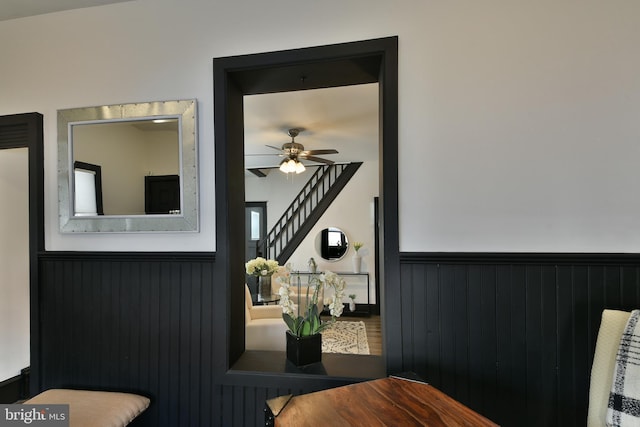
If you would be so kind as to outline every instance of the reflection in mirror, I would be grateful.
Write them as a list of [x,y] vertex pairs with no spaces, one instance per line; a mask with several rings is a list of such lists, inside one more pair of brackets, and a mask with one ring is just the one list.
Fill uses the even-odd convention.
[[196,100],[188,100],[116,105],[58,110],[59,208],[61,232],[193,231],[198,230],[196,128]]
[[[101,167],[104,215],[142,215],[152,213],[169,213],[169,209],[145,209],[145,198],[149,195],[145,190],[145,182],[148,176],[179,175],[180,170],[179,157],[179,118],[168,118],[161,120],[154,119],[91,123],[77,123],[70,126],[73,162],[95,164]],[[74,181],[74,190],[77,199],[78,183]],[[179,193],[174,195],[168,194],[166,196],[179,199]],[[73,210],[74,215],[78,215],[78,205]]]
[[343,258],[348,249],[348,240],[345,233],[341,229],[334,227],[329,227],[322,230],[316,237],[316,249],[319,255],[324,259],[328,261],[337,261]]

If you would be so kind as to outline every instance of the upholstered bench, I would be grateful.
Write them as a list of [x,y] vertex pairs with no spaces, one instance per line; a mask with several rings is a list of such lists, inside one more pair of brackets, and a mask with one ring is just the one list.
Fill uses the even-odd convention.
[[147,409],[150,403],[150,399],[146,397],[129,393],[64,389],[49,389],[24,402],[26,404],[69,404],[69,411],[70,427],[119,427],[128,425],[131,421]]

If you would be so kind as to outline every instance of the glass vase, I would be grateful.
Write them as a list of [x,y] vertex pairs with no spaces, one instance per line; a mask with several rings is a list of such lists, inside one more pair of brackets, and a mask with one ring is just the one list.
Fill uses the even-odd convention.
[[258,291],[261,297],[266,298],[270,298],[272,294],[271,283],[271,276],[269,275],[267,276],[259,276],[259,282]]

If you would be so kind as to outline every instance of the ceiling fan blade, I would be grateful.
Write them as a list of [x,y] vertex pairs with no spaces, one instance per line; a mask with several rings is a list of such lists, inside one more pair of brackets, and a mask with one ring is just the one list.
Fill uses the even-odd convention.
[[282,151],[282,147],[277,147],[270,145],[264,145],[267,147],[280,151]]
[[334,149],[320,149],[316,150],[310,150],[304,151],[300,154],[304,155],[308,155],[327,154],[338,154],[338,151]]
[[330,165],[334,164],[334,161],[318,157],[305,155],[300,155],[299,157],[304,159],[312,161],[326,164]]
[[263,168],[251,168],[246,170],[250,172],[259,178],[266,177],[268,172],[266,174],[263,170]]
[[266,167],[249,168],[245,169],[249,172],[260,178],[265,177],[274,169],[279,169],[279,166],[274,166],[270,167],[268,166],[264,166]]

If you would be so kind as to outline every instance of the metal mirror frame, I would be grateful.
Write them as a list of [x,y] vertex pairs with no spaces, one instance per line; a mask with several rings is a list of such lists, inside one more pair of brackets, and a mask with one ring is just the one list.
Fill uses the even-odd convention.
[[[100,232],[195,232],[199,231],[198,210],[197,133],[197,101],[193,100],[184,100],[123,104],[58,110],[57,115],[58,147],[58,196],[60,232],[65,233]],[[98,122],[102,123],[120,121],[179,117],[180,151],[181,214],[84,216],[73,216],[73,157],[72,126],[89,122]]]

